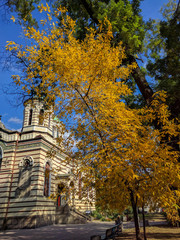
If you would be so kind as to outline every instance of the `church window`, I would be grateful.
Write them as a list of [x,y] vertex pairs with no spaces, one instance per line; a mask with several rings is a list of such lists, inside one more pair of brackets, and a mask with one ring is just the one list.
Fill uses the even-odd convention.
[[43,125],[44,119],[44,110],[42,109],[40,110],[39,119],[39,125]]
[[59,133],[58,128],[53,126],[53,132],[52,133],[54,138],[58,138],[59,137]]
[[51,114],[49,114],[49,124],[48,125],[50,129],[51,126]]
[[58,207],[62,205],[62,203],[63,199],[62,194],[65,188],[65,187],[64,183],[60,183],[59,185],[58,183],[58,191],[57,204]]
[[70,183],[70,187],[74,188],[74,182],[72,180]]
[[54,138],[55,131],[55,127],[53,125],[53,129],[52,134]]
[[81,172],[79,175],[79,184],[78,182],[79,188],[79,197],[81,200],[82,196],[82,185]]
[[55,127],[53,127],[53,137],[56,138],[57,138],[57,128]]
[[57,139],[59,136],[59,132],[57,128]]
[[0,168],[1,168],[3,156],[3,151],[1,147],[0,148]]
[[60,183],[59,185],[58,183],[58,193],[60,194],[64,191],[65,187],[64,183]]
[[44,196],[48,197],[49,195],[50,197],[50,164],[47,162],[45,166],[45,174],[44,189]]
[[29,125],[33,124],[32,123],[32,115],[33,111],[34,110],[30,109],[29,116]]

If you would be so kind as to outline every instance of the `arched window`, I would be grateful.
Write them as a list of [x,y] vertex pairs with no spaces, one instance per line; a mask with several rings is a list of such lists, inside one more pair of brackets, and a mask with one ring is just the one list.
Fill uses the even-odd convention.
[[59,183],[58,186],[58,193],[61,194],[63,193],[61,192],[63,192],[65,188],[65,184],[63,183]]
[[30,109],[29,116],[29,125],[33,124],[32,123],[32,119],[33,109]]
[[57,127],[53,126],[53,130],[52,133],[54,138],[58,138],[59,136],[59,132]]
[[44,119],[44,110],[42,109],[40,110],[39,119],[39,125],[43,125]]
[[50,129],[51,125],[51,114],[49,112],[49,121],[48,126]]
[[45,166],[45,174],[44,189],[44,196],[48,197],[49,195],[50,197],[50,165],[48,161]]
[[70,183],[70,187],[73,188],[74,188],[74,182],[72,180]]
[[58,207],[61,206],[65,205],[67,203],[69,188],[62,182],[58,184],[58,192],[57,201],[57,205]]
[[0,170],[1,168],[3,156],[3,150],[1,146],[0,149]]
[[79,176],[79,183],[78,181],[79,189],[79,197],[81,200],[82,196],[82,180],[81,176],[82,178],[81,174],[80,172],[78,178]]
[[53,137],[56,138],[57,138],[57,129],[54,125],[53,127]]
[[59,137],[59,132],[57,128],[57,134],[56,135],[58,139]]

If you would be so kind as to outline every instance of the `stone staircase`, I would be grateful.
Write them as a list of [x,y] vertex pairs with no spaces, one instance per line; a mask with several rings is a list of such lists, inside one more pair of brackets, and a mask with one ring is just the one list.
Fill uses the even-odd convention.
[[56,215],[55,222],[57,224],[84,224],[88,222],[86,221],[90,219],[85,215],[78,211],[74,209],[71,209],[68,204],[66,204],[63,206],[57,207],[56,211]]

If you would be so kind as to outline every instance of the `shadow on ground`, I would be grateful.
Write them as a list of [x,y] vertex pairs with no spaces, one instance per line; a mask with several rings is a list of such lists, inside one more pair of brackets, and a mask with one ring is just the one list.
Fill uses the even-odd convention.
[[59,225],[55,225],[47,226],[35,229],[29,229],[9,230],[4,232],[0,232],[0,239],[3,240],[38,240],[40,239],[47,240],[51,239],[56,240],[90,240],[90,236],[92,235],[101,234],[105,234],[106,229],[111,228],[114,224],[114,222],[103,223],[101,222],[92,222],[94,223],[80,224]]
[[[147,239],[150,240],[180,240],[180,228],[171,227],[166,225],[160,225],[156,226],[150,226],[146,228],[147,235]],[[117,240],[135,240],[135,233],[134,229],[126,229],[124,233],[120,236],[115,239]],[[143,231],[141,227],[141,229],[141,234]],[[143,233],[142,235],[142,240],[143,238]]]

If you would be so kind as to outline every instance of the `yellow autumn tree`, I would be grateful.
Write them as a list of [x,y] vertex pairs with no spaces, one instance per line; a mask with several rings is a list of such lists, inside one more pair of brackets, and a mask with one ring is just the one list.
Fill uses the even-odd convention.
[[[38,30],[32,27],[24,30],[25,37],[30,40],[30,45],[26,46],[19,45],[9,41],[6,48],[24,64],[23,76],[13,76],[13,81],[31,96],[35,95],[43,98],[47,106],[56,103],[58,116],[68,123],[71,121],[70,129],[78,141],[76,146],[77,150],[76,156],[81,165],[80,170],[84,172],[85,184],[96,188],[97,196],[97,202],[105,208],[114,209],[121,211],[127,206],[131,204],[133,209],[136,232],[136,238],[141,240],[137,211],[137,207],[144,204],[164,206],[174,221],[178,220],[178,201],[180,193],[178,187],[172,192],[172,185],[179,185],[180,177],[179,172],[178,153],[173,151],[165,140],[165,136],[169,136],[169,140],[178,134],[178,127],[173,120],[168,119],[169,115],[165,100],[165,93],[159,93],[154,96],[151,106],[137,110],[128,108],[123,100],[131,91],[124,82],[136,65],[123,66],[122,62],[126,57],[121,43],[117,46],[112,46],[111,42],[112,38],[111,26],[107,20],[96,30],[90,29],[84,41],[79,41],[74,37],[75,23],[68,15],[64,9],[58,9],[55,14],[62,14],[62,24],[60,29],[53,21],[49,7],[41,5],[39,8],[40,12],[46,12],[46,19],[41,21],[42,27]],[[155,119],[161,127],[159,131],[153,128],[153,123]]]

